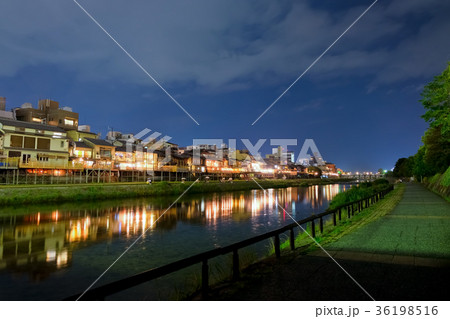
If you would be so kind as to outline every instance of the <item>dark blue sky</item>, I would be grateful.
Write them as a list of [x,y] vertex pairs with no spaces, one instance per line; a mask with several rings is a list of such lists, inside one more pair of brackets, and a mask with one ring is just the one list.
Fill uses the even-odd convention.
[[[145,1],[79,0],[80,4],[183,105],[201,125],[198,126],[150,79],[131,60],[73,1],[19,0],[0,2],[0,96],[7,96],[7,108],[17,107],[28,101],[36,106],[38,98],[52,98],[80,113],[80,122],[105,135],[108,127],[124,132],[137,133],[145,127],[173,137],[171,141],[183,145],[191,145],[194,138],[249,139],[255,143],[260,138],[297,138],[300,146],[292,149],[298,152],[305,138],[313,138],[324,158],[345,170],[360,171],[392,168],[398,158],[414,154],[421,143],[420,139],[428,125],[419,117],[424,111],[418,100],[423,86],[444,69],[450,58],[450,5],[449,1],[417,0],[378,1],[357,24],[335,44],[283,98],[252,127],[252,123],[373,1],[210,1]],[[271,152],[267,141],[262,152]]]

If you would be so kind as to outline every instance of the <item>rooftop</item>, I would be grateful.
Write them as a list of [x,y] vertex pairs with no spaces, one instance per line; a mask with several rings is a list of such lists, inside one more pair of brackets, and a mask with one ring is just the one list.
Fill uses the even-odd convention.
[[90,146],[85,143],[81,141],[77,141],[75,142],[76,148],[91,148]]
[[50,131],[57,132],[61,132],[65,133],[66,132],[64,129],[54,126],[44,124],[34,123],[22,121],[8,119],[0,118],[0,123],[4,124],[3,125],[19,127],[30,128],[40,130]]
[[89,138],[85,138],[83,139],[95,145],[102,146],[106,146],[113,147],[115,146],[110,143],[109,144],[106,140],[98,139]]

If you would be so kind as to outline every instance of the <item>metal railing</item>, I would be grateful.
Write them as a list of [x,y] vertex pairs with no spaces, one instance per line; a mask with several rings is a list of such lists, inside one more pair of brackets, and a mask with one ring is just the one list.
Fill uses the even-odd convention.
[[[333,214],[333,225],[337,226],[337,220],[342,220],[342,213],[345,208],[347,214],[347,218],[351,218],[355,214],[377,202],[393,189],[392,185],[385,190],[379,192],[373,195],[338,207],[309,217],[290,224],[278,229],[232,244],[228,246],[214,249],[159,267],[148,270],[131,276],[90,290],[83,294],[81,300],[104,300],[106,296],[111,295],[155,279],[200,263],[202,264],[202,282],[201,289],[203,295],[206,299],[209,288],[209,271],[208,260],[223,255],[232,253],[232,276],[234,281],[240,278],[239,254],[238,250],[273,237],[276,258],[280,258],[281,254],[280,241],[280,234],[289,231],[289,243],[291,251],[295,249],[295,238],[294,229],[300,225],[310,223],[311,227],[310,235],[316,238],[316,220],[319,220],[319,230],[322,234],[324,230],[324,218]],[[76,300],[82,295],[81,293],[69,297],[63,300]]]
[[41,161],[29,161],[27,162],[23,162],[19,163],[19,167],[21,168],[34,169],[75,169],[79,170],[84,168],[83,164],[81,163],[77,163],[63,162],[65,163],[51,161],[47,162]]

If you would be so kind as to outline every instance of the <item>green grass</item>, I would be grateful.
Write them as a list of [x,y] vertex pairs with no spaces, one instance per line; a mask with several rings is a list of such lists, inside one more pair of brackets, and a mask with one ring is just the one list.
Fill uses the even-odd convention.
[[[337,222],[337,226],[334,226],[332,220],[328,221],[324,224],[324,231],[321,235],[316,225],[316,237],[315,239],[319,244],[324,245],[337,240],[343,236],[391,212],[397,205],[400,201],[403,195],[406,186],[400,183],[396,188],[385,196],[384,199],[367,208],[364,209],[350,218],[347,217],[347,213],[343,208],[342,213],[342,220]],[[301,232],[295,239],[295,246],[307,252],[318,249],[317,245],[307,233],[308,233],[311,234],[310,222],[305,232]],[[281,249],[284,250],[289,249],[289,242],[286,241],[281,244]]]
[[338,194],[334,197],[329,206],[330,209],[334,209],[338,207],[373,195],[381,191],[386,190],[389,186],[389,182],[385,179],[379,179],[373,182],[368,182],[362,183],[358,186],[353,186],[348,190],[344,192]]
[[447,170],[444,173],[440,174],[439,173],[434,175],[434,176],[428,178],[424,178],[423,182],[427,187],[429,189],[435,193],[442,197],[449,202],[450,202],[450,165]]
[[441,181],[441,185],[445,187],[450,187],[450,166],[449,166],[445,173],[444,174],[444,175]]
[[[124,183],[102,184],[35,185],[22,185],[6,186],[0,187],[0,205],[10,205],[14,206],[19,205],[52,203],[71,202],[92,201],[146,197],[155,197],[175,195],[181,195],[193,182],[159,182],[149,185],[142,183]],[[217,192],[242,191],[261,188],[253,181],[235,181],[232,183],[223,183],[212,181],[207,183],[203,182],[197,182],[189,191],[190,194]],[[346,180],[310,179],[312,180],[295,179],[297,180],[258,180],[258,183],[264,188],[305,187],[312,185],[325,184],[329,184],[339,182],[349,182]]]

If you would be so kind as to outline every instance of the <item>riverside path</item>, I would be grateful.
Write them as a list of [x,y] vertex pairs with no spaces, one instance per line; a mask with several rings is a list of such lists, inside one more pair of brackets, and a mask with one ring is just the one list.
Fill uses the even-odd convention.
[[329,257],[321,249],[305,255],[295,254],[285,255],[279,260],[268,259],[251,266],[245,272],[244,280],[212,290],[210,297],[213,300],[371,300],[371,296],[374,300],[450,300],[450,203],[418,184],[407,184],[403,197],[392,212],[342,237],[338,240],[324,247],[327,251],[366,291],[365,292]]

